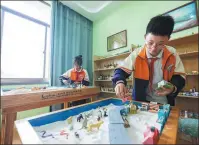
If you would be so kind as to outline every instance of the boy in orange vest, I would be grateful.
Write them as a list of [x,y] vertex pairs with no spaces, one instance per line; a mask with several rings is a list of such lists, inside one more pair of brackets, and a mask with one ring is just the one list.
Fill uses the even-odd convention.
[[[151,101],[156,102],[163,104],[169,104],[174,106],[175,98],[179,92],[185,85],[185,80],[186,76],[183,64],[179,56],[176,51],[176,49],[172,47],[167,45],[173,30],[174,26],[174,19],[170,16],[156,16],[151,19],[147,26],[145,37],[145,45],[141,47],[136,49],[125,59],[123,64],[116,68],[114,72],[114,76],[112,80],[115,86],[115,90],[116,94],[119,98],[124,99],[127,93],[126,84],[126,80],[131,74],[133,71],[134,79],[134,86],[132,95],[134,100],[147,102]],[[171,87],[169,88],[164,88],[164,87],[160,90],[154,90],[154,85],[163,80],[169,82]]]

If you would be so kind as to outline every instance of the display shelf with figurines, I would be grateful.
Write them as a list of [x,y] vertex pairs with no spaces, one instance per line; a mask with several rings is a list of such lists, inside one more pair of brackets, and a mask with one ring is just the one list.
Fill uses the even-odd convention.
[[[93,83],[95,86],[99,86],[101,91],[100,96],[100,97],[104,98],[111,97],[115,97],[116,95],[114,91],[113,84],[112,85],[112,80],[115,68],[116,69],[122,62],[123,64],[124,59],[131,53],[132,49],[129,50],[129,51],[119,54],[111,56],[106,57],[98,56],[94,56],[93,69],[93,74],[94,80],[93,78]],[[132,74],[127,80],[127,87],[132,87],[133,83]],[[131,93],[130,91],[129,93]]]
[[[179,56],[181,59],[185,69],[186,75],[186,79],[185,86],[181,92],[180,92],[176,98],[175,105],[176,105],[181,108],[179,109],[185,110],[194,108],[196,111],[198,108],[198,104],[195,102],[199,102],[195,99],[198,99],[199,86],[198,81],[199,70],[198,69],[198,52],[199,54],[198,48],[199,44],[198,43],[198,33],[192,33],[192,34],[187,36],[175,39],[169,41],[168,45],[174,47],[179,55]],[[194,93],[193,91],[194,89]]]

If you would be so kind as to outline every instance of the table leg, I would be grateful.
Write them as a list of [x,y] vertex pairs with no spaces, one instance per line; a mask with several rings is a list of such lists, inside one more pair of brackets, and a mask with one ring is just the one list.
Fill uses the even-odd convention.
[[14,122],[16,119],[17,113],[8,113],[10,114],[6,114],[6,118],[5,133],[5,137],[4,144],[12,144],[13,138],[13,134]]
[[1,133],[1,139],[0,143],[3,144],[4,144],[5,135],[5,131],[6,119],[6,115],[4,114],[2,114],[2,120]]
[[67,108],[68,108],[68,102],[64,102],[64,109]]

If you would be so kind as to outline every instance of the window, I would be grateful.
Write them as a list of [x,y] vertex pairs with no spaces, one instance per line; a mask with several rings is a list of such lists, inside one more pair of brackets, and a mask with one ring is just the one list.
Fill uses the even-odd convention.
[[17,83],[39,83],[45,81],[49,79],[49,62],[50,50],[49,52],[50,44],[50,23],[51,13],[50,6],[40,1],[2,1],[1,4],[1,72],[2,84]]

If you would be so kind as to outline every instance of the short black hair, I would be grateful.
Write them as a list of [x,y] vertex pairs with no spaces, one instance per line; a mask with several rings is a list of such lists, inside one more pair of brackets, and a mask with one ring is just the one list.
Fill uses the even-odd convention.
[[79,55],[75,57],[74,63],[76,63],[80,66],[82,66],[82,55]]
[[172,17],[168,15],[166,16],[160,15],[153,17],[150,21],[147,26],[146,32],[146,36],[148,33],[152,33],[153,35],[162,36],[168,36],[169,39],[171,34],[172,34],[174,26],[174,21],[173,17]]

